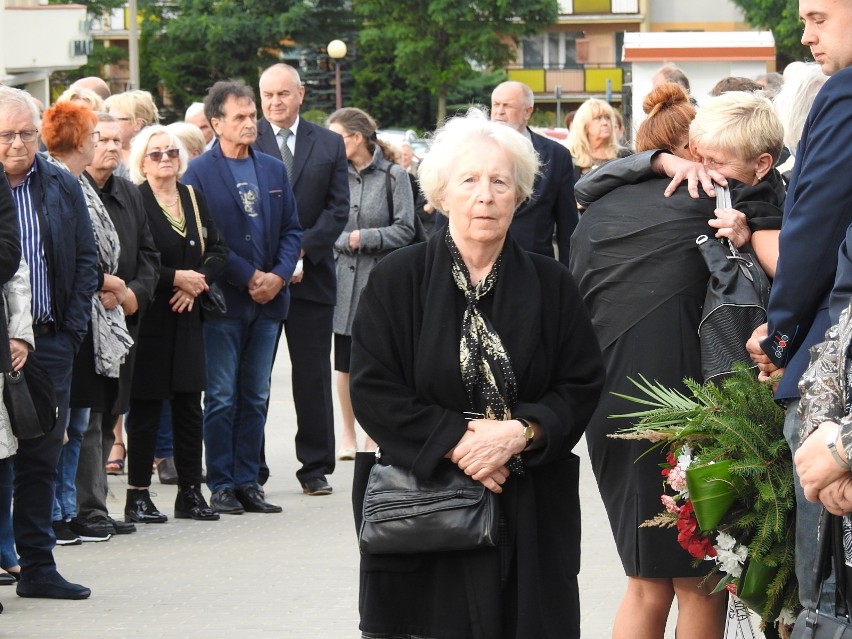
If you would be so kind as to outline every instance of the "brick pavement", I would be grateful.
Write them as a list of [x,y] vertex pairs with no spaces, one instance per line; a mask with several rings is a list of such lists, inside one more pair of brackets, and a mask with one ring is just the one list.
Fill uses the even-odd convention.
[[[295,428],[286,347],[282,344],[273,378],[273,392],[267,436],[267,453],[273,473],[267,487],[267,499],[284,507],[283,514],[223,516],[220,522],[199,522],[171,519],[167,524],[142,526],[135,535],[117,537],[108,542],[55,549],[59,569],[66,578],[90,586],[94,594],[87,601],[57,601],[17,598],[13,588],[0,588],[0,600],[6,608],[0,619],[0,637],[50,638],[54,639],[147,637],[224,639],[228,637],[298,639],[357,639],[357,572],[358,556],[350,507],[351,462],[339,462],[337,471],[329,479],[336,491],[328,497],[304,497],[294,476],[296,462],[292,444]],[[577,450],[583,460],[581,491],[583,510],[583,560],[580,581],[583,637],[589,639],[609,638],[612,618],[622,594],[625,582],[582,441]],[[118,518],[123,510],[126,476],[110,478],[110,512]],[[154,502],[172,518],[175,487],[161,485],[153,478]]]

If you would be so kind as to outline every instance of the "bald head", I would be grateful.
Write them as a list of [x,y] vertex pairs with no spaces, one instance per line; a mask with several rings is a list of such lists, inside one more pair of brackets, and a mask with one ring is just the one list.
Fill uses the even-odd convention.
[[105,100],[111,96],[111,91],[107,83],[101,78],[93,76],[89,76],[75,81],[71,86],[71,88],[82,88],[92,91],[102,99]]
[[534,108],[534,98],[533,93],[529,87],[521,82],[509,81],[499,84],[492,93],[491,102],[491,120],[505,124],[521,132],[525,130]]
[[305,92],[298,73],[294,67],[280,63],[267,68],[261,75],[259,81],[259,88],[262,112],[267,121],[281,128],[289,128],[295,123]]

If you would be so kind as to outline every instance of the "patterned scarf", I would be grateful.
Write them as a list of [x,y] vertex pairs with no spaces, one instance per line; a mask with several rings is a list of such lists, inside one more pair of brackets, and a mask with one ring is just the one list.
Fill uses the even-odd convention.
[[[117,378],[122,364],[133,343],[126,327],[124,312],[121,305],[109,310],[104,307],[97,290],[92,298],[91,323],[95,360],[95,369],[97,374],[111,378]],[[113,274],[117,271],[120,252],[119,238],[114,225],[102,201],[88,180],[81,176],[77,179],[85,197],[98,251],[99,263],[104,273]],[[70,172],[67,166],[59,159],[51,155],[47,155],[47,160],[54,165]]]
[[[502,254],[498,257],[490,271],[475,287],[472,283],[470,274],[448,230],[444,239],[452,257],[452,275],[456,285],[466,297],[466,308],[463,316],[460,346],[460,364],[462,377],[473,414],[487,419],[502,420],[511,419],[511,410],[517,400],[517,384],[510,358],[503,345],[500,337],[489,320],[481,311],[478,303],[494,291],[502,262]],[[513,472],[523,475],[523,466],[519,456],[515,456],[507,466]]]

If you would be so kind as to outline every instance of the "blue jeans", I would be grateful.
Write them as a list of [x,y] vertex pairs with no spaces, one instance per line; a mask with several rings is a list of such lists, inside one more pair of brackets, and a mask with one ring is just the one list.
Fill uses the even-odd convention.
[[88,425],[91,408],[75,408],[69,410],[69,422],[66,431],[68,440],[63,446],[57,466],[57,478],[53,511],[53,521],[73,519],[77,514],[77,503],[76,478],[84,432]]
[[14,469],[14,457],[10,457],[0,460],[0,567],[5,569],[18,567],[18,560],[14,543],[14,535],[12,523],[12,504]]
[[211,492],[227,488],[242,488],[255,484],[258,476],[263,435],[266,417],[273,357],[280,321],[260,315],[263,306],[254,304],[237,317],[210,318],[203,324],[208,385],[205,393],[204,420],[204,441],[206,452],[207,482]]
[[37,357],[50,373],[54,386],[58,410],[58,420],[53,430],[42,437],[20,441],[15,464],[13,523],[17,550],[19,554],[23,578],[35,579],[56,572],[53,551],[55,540],[52,525],[52,515],[57,474],[57,466],[67,425],[73,360],[76,354],[76,348],[70,337],[61,332],[56,335],[47,335],[36,337],[36,349],[29,357]]

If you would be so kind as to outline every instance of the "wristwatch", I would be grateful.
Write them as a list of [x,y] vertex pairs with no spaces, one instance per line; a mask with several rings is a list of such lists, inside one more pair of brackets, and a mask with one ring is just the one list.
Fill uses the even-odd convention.
[[524,450],[528,449],[532,445],[534,438],[534,430],[528,421],[522,418],[514,418],[522,424],[523,428],[523,435],[526,440],[526,444]]
[[826,440],[826,444],[834,459],[840,466],[846,470],[850,470],[850,462],[842,458],[838,452],[836,447],[836,443],[840,430],[839,426],[831,430]]

